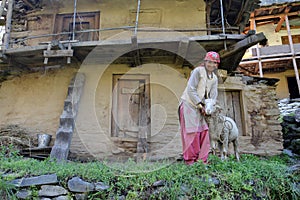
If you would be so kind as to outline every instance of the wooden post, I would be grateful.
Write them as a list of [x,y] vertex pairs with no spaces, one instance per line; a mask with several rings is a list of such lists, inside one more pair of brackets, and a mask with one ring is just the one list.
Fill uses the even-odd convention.
[[289,22],[288,15],[285,15],[285,19],[286,25],[288,36],[290,49],[292,54],[293,68],[294,66],[295,75],[298,87],[298,91],[300,95],[300,85],[299,74],[296,61],[294,49],[291,33],[290,28]]
[[[256,44],[256,50],[258,62],[259,67],[259,71],[260,77],[263,77],[262,63],[260,55],[260,49],[258,44]],[[256,30],[256,23],[254,17],[251,21],[251,25],[253,26],[253,30],[257,31]]]
[[0,11],[0,17],[3,15],[6,2],[6,0],[1,2]]
[[13,5],[14,1],[13,0],[9,0],[8,3],[8,8],[7,12],[6,21],[5,32],[3,46],[4,44],[4,50],[9,48],[9,43],[11,32],[11,23],[12,19]]

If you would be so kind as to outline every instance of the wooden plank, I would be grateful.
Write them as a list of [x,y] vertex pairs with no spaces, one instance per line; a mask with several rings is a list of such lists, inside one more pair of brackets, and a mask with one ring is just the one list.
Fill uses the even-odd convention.
[[234,112],[232,102],[233,102],[232,99],[232,93],[230,92],[226,92],[225,107],[226,108],[225,115],[229,117],[234,118]]
[[223,50],[218,53],[221,55],[221,59],[223,57],[227,57],[241,51],[242,49],[246,49],[252,46],[265,39],[266,39],[265,35],[262,33],[257,33],[259,34],[252,35],[238,42],[233,45],[229,46],[229,47],[227,50]]
[[275,32],[279,32],[281,29],[282,25],[285,20],[286,17],[284,16],[288,14],[291,8],[292,7],[286,7],[284,12],[285,14],[280,17],[280,20],[277,24],[276,29],[275,27]]
[[72,57],[73,55],[73,50],[45,50],[44,53],[44,57],[48,58],[51,57]]
[[244,134],[243,133],[243,127],[242,120],[241,109],[240,96],[240,92],[238,91],[233,91],[232,94],[232,99],[234,111],[234,118],[233,118],[237,125],[240,135]]
[[[260,20],[271,19],[278,18],[282,16],[282,14],[274,14],[276,15],[271,15],[256,17],[253,18],[256,20]],[[295,11],[297,12],[293,12],[286,14],[289,16],[293,16],[300,15],[300,11]]]
[[136,50],[136,54],[134,56],[135,65],[138,66],[140,66],[142,63],[140,58],[140,54],[138,45],[137,38],[136,36],[132,36],[131,39],[133,50]]
[[11,35],[10,36],[11,32],[11,28],[13,9],[13,5],[14,1],[12,0],[8,0],[8,5],[6,19],[5,33],[3,39],[3,49],[8,49],[9,47],[9,43]]

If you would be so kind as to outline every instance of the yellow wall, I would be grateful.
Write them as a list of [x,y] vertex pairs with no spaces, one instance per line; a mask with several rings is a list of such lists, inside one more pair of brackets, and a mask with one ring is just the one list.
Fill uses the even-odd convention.
[[[287,30],[280,30],[279,32],[275,32],[275,27],[276,29],[277,24],[267,24],[263,26],[258,26],[257,28],[257,32],[263,32],[267,39],[270,46],[277,45],[282,45],[281,35],[282,36],[287,36]],[[291,29],[291,35],[296,35],[300,34],[300,29]]]
[[[79,71],[85,73],[86,77],[86,82],[83,95],[80,103],[78,115],[76,123],[77,135],[91,155],[102,158],[106,156],[110,156],[117,148],[111,141],[111,119],[112,97],[112,82],[113,74],[141,74],[150,75],[150,86],[151,138],[150,142],[151,148],[151,153],[147,156],[154,158],[158,156],[159,158],[166,157],[175,157],[179,155],[181,151],[181,145],[177,110],[179,102],[179,99],[186,84],[186,79],[183,74],[183,69],[176,70],[174,67],[160,64],[147,64],[135,68],[131,68],[125,65],[82,65]],[[72,152],[77,153],[81,152],[80,145],[73,143],[73,147]]]
[[[282,41],[281,38],[282,36],[286,36],[288,35],[287,30],[280,30],[279,32],[275,32],[275,27],[276,29],[277,24],[269,23],[271,24],[267,24],[260,26],[258,26],[256,32],[258,33],[262,32],[266,37],[268,40],[268,44],[269,46],[282,45]],[[255,45],[253,46],[247,50],[243,58],[251,58],[252,56],[252,51],[253,47],[255,49],[257,45]],[[290,29],[291,33],[291,35],[299,35],[300,33],[300,29]]]
[[286,70],[288,71],[278,73],[268,74],[264,74],[264,77],[273,78],[279,78],[280,80],[277,84],[276,91],[277,97],[280,99],[284,98],[288,98],[289,96],[289,92],[287,80],[287,77],[295,77],[295,73],[294,70]]
[[[206,6],[204,1],[194,0],[185,1],[179,0],[166,0],[162,1],[154,0],[145,0],[141,2],[138,28],[149,28],[175,30],[178,29],[206,29],[206,13],[205,8]],[[99,29],[111,28],[115,28],[127,26],[135,26],[136,17],[137,1],[135,0],[118,0],[102,1],[86,0],[86,1],[77,1],[77,11],[79,18],[81,12],[100,12]],[[39,20],[28,21],[29,25],[23,35],[38,35],[50,33],[53,33],[55,24],[56,14],[72,14],[74,10],[74,0],[66,0],[64,1],[53,3],[47,2],[43,10],[32,13],[27,16],[30,18],[38,16]],[[101,40],[121,32],[124,30],[106,30],[99,33]],[[41,39],[32,39],[26,44],[35,45],[42,41],[51,41],[51,38],[43,38]],[[184,34],[192,36],[197,35],[206,35],[205,30],[200,32],[185,32]],[[168,32],[165,31],[166,37],[170,37]],[[144,31],[137,33],[143,35]],[[151,32],[151,36],[156,32]],[[130,36],[133,34],[133,29]]]
[[55,134],[59,124],[59,118],[62,112],[65,98],[66,98],[68,86],[72,77],[77,70],[73,68],[66,68],[53,71],[42,72],[30,74],[25,74],[19,77],[1,83],[0,94],[0,126],[3,126],[13,124],[17,124],[30,130],[30,132],[37,133],[47,133],[55,136]]

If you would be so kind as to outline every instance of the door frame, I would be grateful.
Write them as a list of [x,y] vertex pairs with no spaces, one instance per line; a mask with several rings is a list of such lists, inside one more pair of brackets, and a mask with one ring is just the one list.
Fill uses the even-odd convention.
[[[240,133],[240,136],[245,136],[249,135],[247,133],[248,130],[247,129],[246,123],[247,125],[246,118],[247,120],[246,116],[247,110],[245,103],[244,94],[244,90],[240,88],[231,88],[225,87],[227,88],[218,88],[219,92],[224,92],[226,97],[226,92],[239,92],[239,97],[240,105],[241,123],[242,123],[241,125],[242,133]],[[234,119],[233,119],[234,121],[236,120]]]
[[[116,113],[118,96],[118,91],[114,93],[114,90],[117,84],[119,79],[126,80],[143,80],[145,85],[144,109],[140,109],[140,117],[144,117],[144,119],[146,123],[146,135],[147,141],[151,136],[151,118],[150,101],[151,103],[150,94],[150,74],[112,74],[112,95],[111,118],[110,116],[111,122],[111,126],[110,130],[111,132],[110,136],[113,138],[117,138],[122,141],[122,138],[120,138],[115,134],[117,131],[116,129],[118,128],[115,122],[113,114]],[[126,140],[126,138],[123,139]]]

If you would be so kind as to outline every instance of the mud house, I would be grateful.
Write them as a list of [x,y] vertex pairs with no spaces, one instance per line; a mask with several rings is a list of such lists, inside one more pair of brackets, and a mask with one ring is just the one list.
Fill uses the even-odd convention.
[[258,32],[263,31],[267,39],[267,40],[262,43],[254,46],[248,50],[239,67],[239,70],[245,74],[255,76],[276,78],[280,79],[276,90],[278,98],[299,98],[299,89],[300,87],[298,66],[300,66],[299,60],[300,52],[300,1],[276,1],[277,3],[273,1],[264,1],[261,7],[256,9],[251,13],[249,26],[246,26],[245,30],[256,29]]
[[142,156],[153,160],[176,157],[181,153],[181,142],[178,124],[177,107],[190,72],[203,58],[206,51],[213,50],[221,54],[219,97],[219,102],[223,105],[225,113],[237,121],[241,134],[241,152],[268,155],[278,154],[282,151],[281,126],[277,120],[279,113],[276,101],[275,83],[274,79],[248,78],[234,73],[246,50],[250,47],[266,39],[263,33],[251,31],[247,34],[242,33],[250,18],[250,13],[259,6],[258,1],[246,0],[207,1],[197,0],[168,0],[164,1],[136,0],[109,0],[63,1],[55,0],[49,1],[31,0],[15,1],[2,1],[2,13],[5,17],[5,31],[1,55],[0,122],[2,127],[9,124],[17,124],[27,128],[33,133],[47,133],[53,135],[51,156],[58,159],[67,159],[69,155],[84,158],[121,158],[125,156]]

